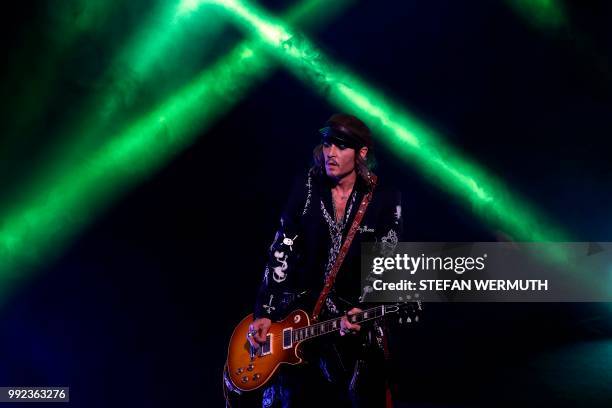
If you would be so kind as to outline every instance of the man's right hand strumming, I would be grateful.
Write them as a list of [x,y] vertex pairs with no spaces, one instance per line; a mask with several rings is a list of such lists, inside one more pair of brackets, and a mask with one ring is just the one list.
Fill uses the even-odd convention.
[[265,342],[268,331],[271,325],[271,320],[267,318],[260,318],[253,321],[249,327],[249,334],[246,336],[249,342],[255,349],[259,348],[260,344]]

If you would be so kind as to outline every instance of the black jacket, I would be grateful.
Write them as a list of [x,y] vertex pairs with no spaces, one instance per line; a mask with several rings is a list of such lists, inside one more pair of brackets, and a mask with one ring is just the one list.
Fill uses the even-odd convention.
[[[266,265],[263,280],[258,293],[254,312],[255,318],[264,317],[279,320],[292,310],[299,308],[311,313],[325,281],[326,272],[330,269],[351,225],[362,199],[368,188],[366,183],[359,177],[346,205],[345,221],[339,225],[335,223],[330,181],[325,175],[318,176],[309,171],[306,177],[296,182],[280,221],[280,225],[269,251],[269,259]],[[362,294],[360,264],[361,242],[382,242],[392,250],[401,239],[402,227],[401,201],[399,192],[387,189],[380,181],[374,190],[373,197],[344,261],[338,273],[334,287],[321,313],[321,319],[337,316],[358,305]]]

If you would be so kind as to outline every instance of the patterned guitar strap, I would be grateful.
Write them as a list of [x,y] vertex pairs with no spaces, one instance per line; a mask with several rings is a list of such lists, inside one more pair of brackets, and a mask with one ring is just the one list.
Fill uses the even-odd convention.
[[342,246],[330,272],[327,276],[325,283],[313,310],[312,317],[313,321],[317,321],[325,300],[332,288],[337,274],[349,249],[355,235],[365,214],[367,208],[372,198],[373,192],[377,182],[377,178],[374,174],[370,175],[371,187],[368,193],[363,198]]

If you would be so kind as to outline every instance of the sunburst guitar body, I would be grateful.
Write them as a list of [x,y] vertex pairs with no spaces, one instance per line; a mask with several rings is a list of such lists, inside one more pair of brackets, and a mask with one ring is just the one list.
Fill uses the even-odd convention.
[[257,349],[252,348],[248,340],[249,325],[253,322],[253,314],[245,317],[233,331],[228,348],[227,373],[234,386],[242,391],[249,391],[257,389],[263,385],[270,379],[281,364],[298,364],[302,362],[298,348],[301,341],[296,341],[295,333],[299,333],[298,329],[307,328],[310,324],[308,314],[302,310],[295,310],[282,321],[272,323],[267,334],[266,342]]
[[[237,325],[232,334],[229,345],[226,367],[226,374],[234,387],[241,391],[252,391],[266,384],[272,377],[281,364],[300,364],[302,360],[300,350],[301,343],[315,337],[335,332],[340,330],[341,317],[321,322],[311,322],[308,313],[298,309],[288,314],[286,318],[280,321],[271,323],[265,342],[256,349],[252,347],[248,340],[249,327],[253,320],[253,315],[248,315]],[[418,321],[418,314],[422,308],[420,302],[389,305],[381,305],[347,316],[351,323],[360,323],[381,318],[392,313],[400,313],[400,322],[407,322]]]

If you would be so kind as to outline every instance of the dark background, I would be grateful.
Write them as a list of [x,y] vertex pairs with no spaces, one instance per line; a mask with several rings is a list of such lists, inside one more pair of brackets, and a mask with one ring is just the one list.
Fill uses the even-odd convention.
[[[38,269],[34,278],[18,289],[0,311],[0,385],[70,385],[72,407],[141,406],[222,406],[221,375],[228,340],[235,323],[250,312],[268,248],[292,178],[307,168],[320,125],[336,110],[284,70],[279,70],[163,169],[123,196],[78,236],[58,259]],[[335,60],[350,68],[443,133],[448,141],[490,170],[571,233],[575,241],[612,241],[610,166],[611,103],[612,11],[609,1],[564,1],[570,25],[556,30],[542,30],[500,1],[379,1],[358,2],[311,38]],[[609,406],[612,401],[612,308],[607,304],[428,304],[422,325],[393,333],[401,401],[431,407],[511,404]],[[62,67],[55,75],[47,109],[21,133],[2,132],[2,200],[26,178],[30,167],[54,142],[51,131],[75,112],[73,107],[91,94],[92,84],[119,41],[147,6],[136,2],[118,9],[109,17],[114,29],[83,37],[66,53],[55,57]],[[484,241],[496,239],[457,199],[428,184],[381,146],[378,150],[379,174],[403,191],[406,241]],[[4,126],[12,130],[23,93],[39,79],[37,67],[49,53],[51,2],[39,1],[2,15],[4,55]],[[241,32],[228,26],[218,54],[242,38]],[[273,12],[285,9],[284,1],[259,1]]]

